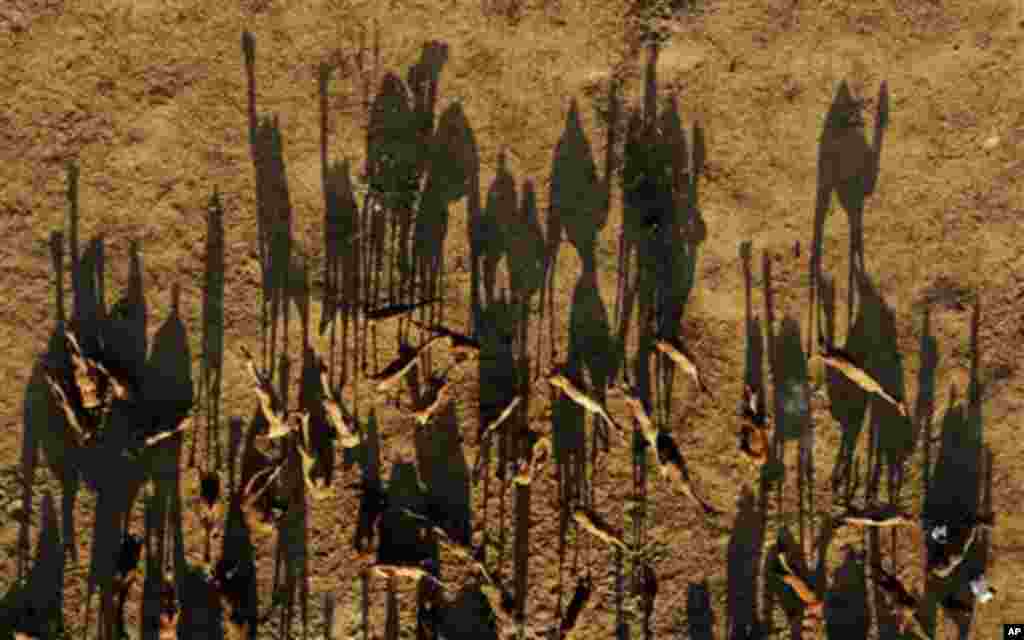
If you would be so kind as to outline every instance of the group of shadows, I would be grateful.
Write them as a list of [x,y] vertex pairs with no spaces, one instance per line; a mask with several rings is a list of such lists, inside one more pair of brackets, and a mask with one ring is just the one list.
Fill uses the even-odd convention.
[[[604,171],[600,176],[574,100],[553,155],[546,229],[539,224],[534,184],[526,179],[519,195],[504,152],[484,203],[480,196],[480,160],[474,134],[458,101],[435,117],[439,79],[448,56],[448,45],[430,41],[404,81],[391,72],[378,79],[379,41],[336,63],[361,80],[367,132],[366,168],[355,182],[348,162],[329,162],[330,67],[321,67],[320,92],[324,235],[323,257],[305,252],[292,237],[292,215],[279,122],[256,114],[255,39],[242,37],[262,279],[260,360],[283,408],[290,405],[289,317],[296,308],[303,338],[298,407],[307,411],[318,473],[330,487],[337,472],[359,467],[360,508],[353,546],[383,566],[429,566],[439,576],[438,527],[500,582],[512,533],[511,586],[494,602],[479,583],[434,607],[429,578],[418,586],[417,637],[497,638],[503,614],[521,622],[528,616],[531,486],[519,483],[507,508],[509,466],[528,455],[533,383],[555,358],[560,326],[555,281],[563,239],[577,251],[581,272],[570,295],[563,375],[603,404],[616,380],[626,379],[664,432],[673,421],[673,365],[656,355],[658,341],[679,336],[707,230],[697,202],[706,149],[699,125],[687,139],[674,99],[659,99],[656,76],[658,44],[648,46],[643,104],[626,110],[617,95],[628,75],[614,75],[602,114],[608,129]],[[250,635],[278,613],[281,633],[290,635],[298,605],[304,634],[309,622],[309,559],[306,509],[286,509],[277,522],[272,603],[257,602],[254,536],[243,512],[247,459],[261,455],[255,443],[268,426],[260,409],[250,422],[229,419],[228,452],[222,452],[220,397],[224,352],[225,211],[217,192],[209,201],[203,294],[200,380],[195,394],[187,333],[174,289],[170,315],[148,344],[148,311],[138,244],[131,245],[128,286],[114,308],[106,309],[103,237],[97,237],[79,257],[77,170],[69,174],[72,318],[64,312],[64,234],[53,233],[57,327],[26,388],[20,480],[23,486],[17,581],[0,606],[0,627],[43,637],[62,627],[65,557],[79,563],[74,519],[77,490],[83,483],[97,498],[87,584],[86,621],[96,591],[103,638],[117,635],[119,595],[143,559],[140,637]],[[478,347],[478,437],[518,396],[519,406],[495,439],[481,439],[482,514],[499,499],[499,522],[474,527],[470,484],[456,403],[449,403],[415,438],[416,461],[394,463],[383,481],[377,413],[355,394],[350,412],[360,440],[336,461],[333,436],[309,386],[320,383],[311,346],[311,299],[321,300],[320,334],[330,344],[325,388],[357,387],[378,364],[377,324],[396,322],[400,352],[446,326],[445,311],[455,307],[444,258],[450,208],[464,199],[468,218],[470,338]],[[830,368],[825,379],[830,410],[844,432],[831,486],[848,506],[862,486],[867,504],[877,504],[884,471],[890,505],[899,503],[908,461],[918,443],[923,447],[923,517],[930,522],[966,523],[980,514],[979,486],[991,476],[992,455],[983,448],[976,310],[972,327],[972,378],[965,407],[953,389],[939,439],[933,433],[937,345],[924,315],[916,405],[903,413]],[[808,408],[790,396],[810,383],[798,319],[775,319],[769,255],[764,261],[764,324],[753,311],[751,249],[743,245],[747,328],[745,387],[767,399],[763,360],[767,352],[776,425],[768,459],[780,462],[787,443],[798,441],[798,532],[780,528],[787,568],[818,594],[829,636],[866,637],[872,624],[866,592],[874,585],[878,604],[884,587],[867,579],[866,566],[881,567],[883,532],[866,529],[865,552],[851,550],[830,580],[825,560],[836,526],[814,510],[814,441]],[[864,269],[861,223],[865,200],[874,188],[887,116],[887,90],[882,86],[873,144],[866,143],[858,103],[843,82],[829,112],[821,141],[812,269],[811,327],[827,345],[835,342],[835,294],[823,268],[823,228],[834,194],[851,221],[849,326],[844,349],[895,398],[903,398],[902,358],[896,343],[895,318]],[[771,551],[761,594],[757,593],[770,495],[786,486],[778,464],[764,464],[758,490],[742,490],[727,556],[727,638],[764,636],[776,603],[790,616],[793,637],[799,637],[806,611]],[[594,509],[593,482],[599,456],[611,447],[596,418],[588,443],[584,408],[563,394],[550,399],[551,434],[561,513],[555,637],[568,637],[594,598],[578,542],[569,567],[568,552],[574,507]],[[87,353],[98,355],[137,385],[142,401],[115,408],[100,446],[74,447],[46,380],[47,362],[66,362],[68,329]],[[221,551],[208,568],[188,563],[184,543],[183,465],[209,477],[228,476]],[[931,575],[914,612],[928,633],[935,634],[938,609],[986,566],[989,542],[983,530],[956,572],[941,579]],[[628,590],[647,597],[642,635],[652,638],[653,566],[629,562],[616,556],[615,637],[628,638],[633,631],[625,603]],[[623,193],[614,306],[610,314],[598,292],[598,234],[609,221],[615,177]],[[29,525],[40,453],[62,487],[62,531],[50,495],[46,492],[36,560],[29,571]],[[691,638],[713,638],[714,615],[706,580],[690,585],[685,613]],[[127,458],[124,452],[135,431],[173,429],[190,412],[194,417],[190,453],[176,436]],[[634,499],[645,504],[649,484],[644,438],[633,437]],[[424,397],[418,375],[435,366],[429,353],[406,380],[416,404]],[[129,515],[141,495],[146,517],[141,539],[128,534]],[[899,616],[876,606],[882,637],[896,637]],[[386,636],[398,637],[397,595],[388,594]],[[635,518],[630,534],[637,549],[647,545],[647,518]],[[866,469],[853,452],[867,421]],[[362,625],[368,635],[370,590],[364,577]],[[972,616],[960,608],[954,620],[965,638]],[[563,608],[567,574],[577,576],[575,593]],[[816,566],[802,556],[805,548],[818,552]],[[328,634],[334,617],[330,605],[324,616]],[[306,506],[302,482],[296,503]],[[366,191],[357,203],[357,181]]]

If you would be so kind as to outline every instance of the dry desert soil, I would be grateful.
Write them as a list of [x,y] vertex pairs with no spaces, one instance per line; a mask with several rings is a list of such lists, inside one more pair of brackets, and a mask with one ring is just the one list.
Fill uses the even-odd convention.
[[[1001,638],[1004,623],[1024,623],[1024,535],[1021,420],[1023,391],[1017,363],[1024,352],[1024,115],[1024,11],[1017,0],[676,0],[513,0],[125,1],[2,0],[0,8],[0,374],[8,391],[0,395],[0,634],[106,638],[120,626],[113,592],[123,532],[145,540],[135,581],[127,586],[122,631],[132,637],[157,638],[163,572],[179,607],[176,637],[359,638],[912,638],[878,580],[881,565],[918,598],[910,615],[928,638]],[[67,330],[135,396],[106,398],[100,440],[76,440],[46,381],[48,369],[70,385]],[[838,517],[849,506],[887,505],[933,523],[949,523],[951,550],[973,516],[995,514],[950,576],[930,576],[928,554],[942,551],[920,526],[868,530],[843,525]],[[277,410],[309,413],[309,429],[269,440],[243,347],[277,392]],[[740,453],[744,385],[762,393],[772,428],[763,467]],[[434,341],[390,392],[379,392],[373,375],[432,336],[432,325],[470,337],[460,356],[453,340]],[[271,525],[240,517],[243,491],[259,464],[283,464],[266,495]],[[820,341],[844,349],[906,412],[814,358]],[[207,546],[197,497],[201,471],[220,478],[222,514]],[[315,353],[355,435],[348,440],[327,422]],[[611,426],[544,381],[557,369],[611,416]],[[629,382],[661,433],[647,439],[616,385]],[[685,345],[707,391],[655,345],[660,338]],[[433,399],[433,378],[446,380],[449,399],[420,424],[411,416]],[[215,598],[213,577],[231,575],[233,615]],[[783,575],[780,551],[810,591],[803,604]],[[186,429],[139,452],[128,441],[181,425]],[[995,599],[976,603],[967,584],[984,573]],[[377,562],[419,567],[412,577],[367,570]],[[593,536],[576,510],[599,514],[609,532]],[[521,399],[503,425],[483,433],[516,396]],[[687,487],[709,502],[709,514],[686,494]]]

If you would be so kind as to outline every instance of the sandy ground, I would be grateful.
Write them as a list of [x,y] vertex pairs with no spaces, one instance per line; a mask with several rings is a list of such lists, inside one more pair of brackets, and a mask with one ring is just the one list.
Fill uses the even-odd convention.
[[[880,561],[922,597],[919,616],[936,637],[1001,638],[1003,623],[1024,623],[1024,599],[1014,577],[1024,567],[1019,460],[1022,389],[1017,364],[1024,342],[1024,237],[1021,230],[1023,14],[1015,1],[708,2],[670,21],[656,59],[639,43],[620,3],[577,0],[495,1],[216,3],[12,0],[0,4],[0,271],[6,295],[0,305],[0,375],[11,391],[2,395],[0,584],[8,617],[31,601],[39,611],[60,610],[70,633],[84,631],[86,594],[110,573],[124,487],[143,482],[128,516],[132,532],[166,531],[170,545],[152,543],[127,608],[130,634],[145,637],[163,552],[189,608],[181,614],[180,637],[221,637],[202,576],[204,537],[193,508],[199,467],[218,470],[226,487],[238,485],[239,454],[258,406],[238,348],[245,345],[265,367],[273,327],[275,383],[287,386],[289,410],[305,406],[303,340],[325,354],[347,409],[358,417],[362,443],[351,451],[327,442],[334,492],[291,514],[276,533],[213,541],[214,559],[253,544],[263,636],[312,637],[417,638],[417,601],[431,590],[408,581],[359,577],[373,555],[354,551],[362,483],[381,483],[393,507],[381,517],[381,558],[429,547],[400,508],[430,509],[449,532],[484,546],[484,562],[534,629],[557,626],[579,579],[590,578],[593,592],[577,624],[578,638],[738,638],[755,625],[799,636],[800,604],[775,575],[778,539],[827,606],[821,632],[833,637],[900,637],[871,565]],[[69,450],[38,365],[62,320],[99,337],[143,383],[147,406],[123,415],[166,416],[196,401],[195,429],[134,462]],[[427,335],[402,320],[344,323],[349,309],[418,299],[432,281],[442,299],[411,316],[479,337],[482,359],[451,374],[456,401],[424,428],[367,389],[361,352],[379,346],[365,366],[371,373],[396,356],[398,335],[417,345]],[[634,456],[621,439],[595,440],[593,422],[534,382],[555,358],[590,390],[626,376],[643,390],[656,422],[678,445],[693,483],[723,514],[709,519],[659,475],[650,452]],[[946,520],[992,509],[998,518],[949,580],[927,579],[920,531],[872,533],[830,526],[830,517],[851,495]],[[909,408],[906,419],[833,372],[809,398],[809,416],[784,410],[790,389],[816,377],[803,359],[820,332],[849,351]],[[379,229],[344,225],[346,194],[367,210],[364,173],[369,143],[377,166],[411,175],[414,216]],[[785,471],[759,473],[737,453],[743,384],[766,388]],[[485,601],[455,560],[441,552],[441,577],[451,585],[436,616],[445,638],[492,638]],[[644,597],[641,563],[591,537],[566,517],[578,502],[592,507],[644,554],[658,581],[656,598]],[[526,490],[495,474],[528,441],[526,427],[553,434],[555,453]],[[518,391],[529,396],[488,455],[481,482],[471,480],[483,425]],[[658,334],[686,343],[711,389],[706,395],[651,347]],[[954,615],[939,602],[983,571],[998,595],[969,615]],[[441,348],[414,370],[412,394],[453,360]],[[609,393],[607,410],[628,431],[632,423],[624,403]],[[349,303],[321,333],[335,293]],[[249,75],[241,41],[247,30],[256,50]],[[265,323],[264,297],[284,300]],[[406,205],[392,196],[377,221]],[[819,263],[825,287],[811,281]],[[378,270],[373,247],[386,247]],[[208,213],[215,190],[222,209]]]

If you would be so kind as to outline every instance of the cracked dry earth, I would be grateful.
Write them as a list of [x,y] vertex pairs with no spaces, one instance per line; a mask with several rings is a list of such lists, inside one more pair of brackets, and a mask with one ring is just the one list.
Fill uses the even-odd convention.
[[[300,609],[289,622],[281,582],[306,560],[294,601],[306,601],[307,637],[418,638],[417,603],[430,581],[360,576],[369,556],[354,551],[366,461],[379,456],[378,476],[394,507],[381,518],[382,534],[415,547],[417,520],[400,509],[427,509],[486,550],[481,564],[507,587],[531,630],[559,629],[578,584],[592,584],[573,631],[576,638],[737,638],[756,620],[785,635],[896,638],[897,618],[872,580],[872,562],[881,562],[923,599],[919,617],[933,637],[1001,638],[1002,623],[1024,622],[1022,480],[1014,470],[1022,453],[1020,359],[1024,333],[1024,237],[1022,231],[1024,13],[1016,0],[701,2],[661,24],[667,38],[654,58],[638,43],[623,0],[239,2],[235,3],[13,0],[0,4],[0,329],[3,431],[0,435],[0,593],[15,593],[24,574],[62,583],[64,628],[82,634],[91,567],[114,549],[95,542],[109,507],[87,482],[69,502],[64,461],[42,434],[60,431],[37,366],[57,326],[59,303],[70,321],[79,301],[70,261],[101,237],[106,336],[142,331],[128,349],[162,389],[195,389],[196,429],[160,445],[184,507],[169,518],[178,591],[194,593],[206,542],[195,510],[199,465],[216,467],[228,489],[233,417],[247,429],[259,406],[238,347],[249,347],[264,367],[260,200],[290,203],[290,253],[309,284],[291,278],[274,344],[288,354],[288,409],[299,408],[304,337],[331,360],[331,375],[364,440],[351,450],[334,447],[333,493],[307,502],[304,551],[275,568],[280,533],[253,536],[261,638],[302,636]],[[422,215],[420,254],[442,256],[436,302],[410,317],[478,336],[488,353],[515,352],[501,367],[459,366],[448,406],[424,427],[368,388],[355,341],[374,341],[365,324],[352,325],[343,351],[341,316],[322,334],[317,325],[331,310],[331,265],[342,235],[326,226],[321,114],[326,105],[326,158],[350,175],[357,207],[366,203],[367,96],[382,91],[380,112],[427,98],[410,86],[410,68],[443,58],[432,109],[436,140],[417,188],[439,199],[445,226]],[[723,514],[710,518],[612,432],[605,451],[592,423],[537,380],[569,358],[581,385],[592,391],[623,378],[646,391],[652,418],[674,440],[696,490]],[[990,507],[998,517],[951,580],[926,579],[923,534],[909,527],[876,532],[828,526],[837,505],[850,496],[954,516]],[[493,638],[489,612],[502,598],[473,590],[473,567],[442,548],[439,571],[447,586],[438,638]],[[512,482],[519,445],[496,435],[478,484],[471,479],[480,426],[494,420],[517,389],[525,399],[500,433],[553,433],[553,456],[526,485]],[[909,411],[905,420],[837,376],[802,364],[820,332],[858,358]],[[783,464],[750,465],[737,447],[744,384],[762,384]],[[782,582],[772,553],[781,538],[825,608],[821,628],[801,630],[801,604]],[[535,238],[559,253],[539,282],[515,234],[527,192],[535,199]],[[666,318],[658,331],[686,343],[709,388],[705,395],[653,348],[652,317]],[[380,320],[368,374],[397,357],[400,332],[415,346],[429,335],[403,319]],[[952,614],[939,600],[982,569],[998,595],[966,616]],[[645,556],[643,563],[572,524],[576,495]],[[221,637],[215,608],[182,614],[178,637]],[[503,321],[501,297],[485,285],[493,275],[496,291],[527,291],[529,311]],[[396,269],[372,263],[373,231],[355,242],[385,295]],[[454,360],[440,349],[412,372],[413,393]],[[139,578],[126,608],[127,631],[143,638],[143,585]],[[607,412],[630,433],[635,425],[625,401],[608,392]],[[380,167],[410,151],[415,142],[375,146]],[[807,417],[787,394],[808,380],[822,383],[807,401]],[[129,529],[143,533],[147,487],[128,513]],[[277,158],[254,168],[253,154],[266,139],[281,144]],[[249,88],[259,115],[273,116],[250,141]],[[646,179],[668,199],[624,198]],[[657,141],[637,142],[635,122],[658,122]],[[59,230],[64,264],[58,288],[50,242]],[[219,236],[206,208],[216,190],[223,206]],[[612,81],[619,85],[619,125],[609,130]],[[247,30],[256,49],[250,78],[240,42]],[[222,359],[218,391],[203,372],[217,353]],[[334,68],[321,98],[317,73],[324,63]],[[94,594],[88,623],[94,635],[99,598]],[[77,190],[69,195],[71,161],[78,167]],[[507,473],[499,480],[497,457],[508,454]],[[23,469],[35,458],[28,494]],[[378,437],[369,444],[371,406]],[[285,444],[261,445],[275,457]]]

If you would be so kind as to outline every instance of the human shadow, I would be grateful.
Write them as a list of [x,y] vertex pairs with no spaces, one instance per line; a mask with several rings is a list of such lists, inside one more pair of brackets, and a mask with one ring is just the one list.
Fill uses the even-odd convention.
[[[986,529],[977,534],[978,538],[966,555],[957,578],[950,582],[942,592],[943,596],[940,603],[945,609],[946,616],[951,618],[958,629],[960,640],[967,640],[975,615],[975,609],[972,605],[976,598],[970,591],[970,581],[985,577],[991,555],[991,531]],[[992,483],[993,453],[986,444],[984,455],[985,490],[982,499],[982,513],[992,514]]]
[[416,467],[409,462],[395,462],[391,468],[391,473],[387,486],[387,508],[381,516],[379,524],[379,534],[380,542],[377,552],[377,561],[386,564],[418,564],[425,560],[435,560],[437,556],[437,544],[427,541],[425,533],[426,526],[424,522],[410,513],[424,513],[428,505],[426,493],[421,489]]
[[[609,213],[604,195],[608,186],[601,181],[590,143],[582,127],[577,102],[573,99],[568,110],[564,129],[554,151],[551,173],[550,205],[568,241],[577,252],[582,265],[582,271],[573,291],[570,310],[567,360],[576,384],[582,388],[584,369],[589,376],[589,394],[603,405],[608,385],[618,370],[617,352],[612,347],[608,314],[597,285],[597,259],[595,254],[599,232],[607,223]],[[609,424],[599,431],[600,418],[594,417],[594,436],[593,457],[600,450],[608,451]],[[567,451],[556,442],[556,451]],[[558,237],[547,237],[549,243]]]
[[310,471],[313,482],[322,481],[325,487],[333,487],[336,464],[336,453],[335,444],[337,433],[328,422],[323,402],[320,363],[310,345],[306,344],[303,349],[303,357],[299,385],[299,410],[309,414],[309,440],[307,444],[314,459],[313,467]]
[[[784,553],[791,567],[826,604],[826,620],[829,614],[827,610],[832,597],[828,585],[828,555],[830,546],[838,529],[836,522],[826,516],[822,522],[815,538],[806,546],[796,541],[791,533],[788,525],[783,525],[779,532],[777,542],[766,556],[767,562],[765,569],[764,593],[765,609],[769,613],[777,599],[788,618],[792,637],[800,639],[804,610],[804,606],[795,591],[782,580],[781,564],[779,554]],[[809,564],[809,559],[805,558],[804,548],[810,548],[818,556],[813,567]],[[756,631],[760,633],[766,632],[759,626]]]
[[507,251],[506,224],[516,216],[517,198],[515,181],[507,166],[506,154],[503,150],[498,157],[496,175],[488,190],[484,210],[471,223],[470,229],[472,250],[480,262],[481,276],[482,303],[486,306],[491,304],[496,298],[497,277],[499,262]]
[[[865,318],[866,332],[870,339],[867,357],[862,361],[864,369],[892,396],[900,400],[904,399],[903,361],[898,345],[895,313],[886,303],[865,272],[858,272],[859,302],[859,315]],[[876,495],[882,468],[886,469],[886,478],[890,501],[898,501],[906,462],[912,453],[916,438],[913,421],[890,403],[874,394],[871,398],[871,425],[873,448],[877,448],[874,465],[870,459],[871,475],[867,486],[869,495]]]
[[384,489],[380,471],[380,439],[375,410],[371,409],[366,421],[366,428],[361,442],[357,449],[361,475],[359,515],[352,548],[361,553],[365,552],[374,544],[377,523],[387,507],[387,496]]
[[[505,525],[505,487],[509,477],[508,468],[516,460],[510,446],[520,439],[525,411],[522,403],[513,411],[496,437],[484,438],[482,429],[496,420],[517,395],[523,395],[521,365],[516,358],[517,313],[515,307],[504,293],[485,307],[477,307],[475,315],[475,333],[480,345],[478,369],[479,391],[479,416],[477,440],[480,444],[475,472],[482,475],[482,496],[481,512],[486,514],[493,495],[497,495],[501,512],[497,534],[502,551],[507,533]],[[485,528],[483,545],[485,557],[491,540],[492,528]],[[491,469],[493,461],[498,488],[493,487]]]
[[557,216],[567,239],[580,255],[581,260],[593,259],[598,232],[607,224],[608,213],[605,209],[600,177],[589,141],[582,127],[577,101],[573,99],[568,110],[564,129],[556,145],[552,162],[550,196],[552,209],[557,210]]
[[[697,255],[706,235],[706,228],[699,207],[698,185],[705,154],[702,128],[695,123],[691,142],[687,139],[674,97],[659,111],[656,73],[660,49],[656,43],[648,46],[645,76],[645,91],[642,109],[634,109],[627,126],[622,168],[623,220],[621,243],[618,314],[619,345],[625,344],[634,307],[638,318],[638,344],[634,368],[637,386],[642,391],[651,388],[656,380],[660,387],[656,407],[668,422],[671,418],[674,370],[662,357],[655,360],[655,380],[650,379],[650,361],[657,338],[677,338],[688,299],[695,283]],[[636,260],[635,276],[631,271],[631,263]]]
[[526,323],[532,298],[542,289],[544,283],[545,241],[538,217],[536,194],[533,182],[527,178],[523,184],[518,215],[511,217],[507,223],[507,257],[510,286],[513,301],[522,307],[521,323]]
[[454,403],[449,403],[428,428],[417,430],[415,437],[417,465],[426,488],[426,497],[429,512],[437,514],[436,524],[442,527],[452,540],[467,545],[471,542],[472,520],[469,471],[458,427],[459,420]]
[[164,577],[167,570],[165,538],[160,537],[158,531],[163,531],[166,513],[155,496],[147,495],[143,498],[143,518],[144,524],[143,539],[144,545],[142,597],[139,621],[139,637],[145,640],[157,640],[160,629],[161,597]]
[[[981,304],[976,300],[970,330],[971,369],[966,404],[959,400],[956,388],[951,389],[949,407],[943,417],[940,449],[928,483],[928,490],[925,496],[922,517],[927,523],[946,524],[949,528],[946,548],[961,549],[970,535],[973,524],[981,514],[991,514],[991,454],[984,442],[983,391],[980,376],[981,350],[979,336],[981,317]],[[928,594],[923,615],[934,630],[938,605],[955,596],[966,581],[984,573],[989,553],[989,534],[982,530],[959,567],[948,577],[942,578],[931,575],[928,582]],[[960,612],[952,615],[961,638],[967,638],[974,615]],[[926,542],[929,564],[943,558],[946,551],[928,535]]]
[[[401,79],[391,71],[384,75],[373,102],[367,134],[367,182],[374,202],[379,208],[375,215],[384,219],[378,222],[389,236],[386,265],[382,264],[385,256],[378,256],[378,264],[385,267],[387,276],[387,299],[392,302],[402,302],[411,291],[406,287],[411,283],[412,267],[410,248],[413,215],[419,195],[419,169],[422,164],[421,156],[427,147],[420,138],[420,117],[412,110],[409,93]],[[375,238],[379,249],[383,249],[380,243],[387,240]]]
[[929,489],[924,502],[924,516],[928,521],[956,523],[975,518],[979,512],[979,495],[981,491],[981,468],[984,446],[980,383],[978,378],[979,347],[977,337],[980,310],[976,306],[971,328],[971,377],[967,406],[958,401],[955,387],[951,389],[950,407],[944,415],[940,447],[935,466],[930,475]]
[[[249,622],[252,634],[255,634],[259,610],[256,574],[255,553],[252,536],[243,514],[243,502],[242,487],[250,474],[243,473],[247,465],[243,464],[242,479],[228,497],[221,551],[216,565],[214,569],[215,575],[223,576],[233,569],[245,578],[244,587],[241,591],[242,598],[241,605],[236,612],[236,622]],[[252,424],[245,437],[245,461],[255,454],[255,436],[258,430],[258,425]],[[224,611],[221,616],[222,623],[227,623],[223,618]],[[240,430],[242,420],[238,419]]]
[[[354,331],[355,313],[359,306],[360,284],[362,276],[360,272],[362,243],[356,240],[360,230],[360,217],[352,186],[350,165],[347,159],[340,162],[334,162],[325,172],[324,181],[325,201],[325,293],[319,330],[322,335],[330,325],[330,367],[332,385],[335,381],[342,382],[348,379],[350,332]],[[341,372],[334,372],[333,364],[338,345],[340,345]],[[338,337],[336,318],[341,314],[341,331]]]
[[[184,356],[186,367],[190,367],[189,354],[183,326],[177,318],[177,287],[172,296],[175,307],[172,317],[156,334],[149,360],[145,360],[146,307],[142,289],[142,273],[137,244],[133,245],[129,284],[125,294],[109,316],[103,313],[98,334],[109,338],[97,340],[102,359],[112,361],[138,394],[135,402],[113,401],[101,441],[82,451],[79,467],[86,481],[97,493],[91,556],[87,586],[86,616],[87,622],[93,593],[100,593],[99,618],[103,636],[112,634],[116,615],[112,582],[122,538],[133,503],[147,479],[153,478],[164,505],[170,507],[176,523],[176,546],[183,558],[183,543],[180,531],[180,495],[173,502],[163,490],[169,484],[177,496],[177,467],[180,438],[176,437],[139,451],[130,442],[133,438],[175,428],[192,407],[191,375],[186,375],[187,397],[175,407],[168,401],[179,388],[175,361],[167,361],[168,349],[173,357]],[[98,274],[102,248],[97,242],[87,254],[93,254]],[[164,470],[169,463],[172,467],[170,480]],[[118,474],[110,474],[109,470],[116,466]]]
[[308,509],[307,504],[307,492],[302,462],[297,447],[294,443],[288,443],[286,447],[283,488],[287,509],[277,524],[278,540],[275,550],[275,591],[283,597],[280,622],[283,633],[287,636],[291,636],[297,608],[301,618],[302,634],[305,638],[309,627]]
[[147,341],[147,308],[144,291],[142,266],[139,241],[134,240],[130,243],[129,278],[125,291],[111,309],[106,322],[102,324],[103,354],[106,366],[114,374],[137,388],[146,375]]
[[0,601],[0,633],[6,637],[16,631],[42,638],[57,637],[64,633],[63,594],[65,563],[55,505],[51,495],[47,490],[42,497],[42,518],[33,566],[22,581],[17,581]]
[[[418,185],[423,184],[419,197],[418,210],[413,224],[411,289],[422,300],[433,300],[437,298],[443,266],[443,244],[447,233],[448,201],[441,197],[437,179],[432,185],[430,176],[434,171],[433,167],[438,161],[444,162],[452,157],[440,159],[456,150],[442,149],[453,131],[447,128],[454,123],[444,121],[445,113],[441,117],[442,121],[435,133],[435,116],[440,75],[448,59],[448,45],[439,41],[430,41],[423,44],[419,61],[411,66],[407,74],[407,85],[411,95],[414,126],[421,148],[417,156],[416,176]],[[429,321],[440,322],[443,315],[443,304],[433,304],[423,309],[421,315]],[[461,106],[449,105],[446,114],[454,108],[461,114]],[[427,218],[419,220],[425,213]]]
[[[356,300],[347,289],[353,278],[358,278],[358,272],[349,268],[359,246],[353,240],[358,231],[359,217],[351,183],[348,159],[330,161],[328,152],[331,127],[328,103],[329,86],[334,67],[325,62],[318,67],[318,93],[319,97],[321,185],[324,196],[324,244],[323,301],[318,331],[322,336],[330,326],[331,347],[328,362],[332,377],[337,335],[335,322],[339,313],[343,316],[342,328],[343,336],[350,323],[350,313],[355,307],[352,303]],[[343,337],[341,341],[343,370],[347,363],[347,340]]]
[[[172,288],[170,314],[155,335],[147,367],[146,388],[146,420],[157,432],[173,429],[191,413],[194,400],[191,357],[186,327],[181,316],[180,289],[176,283]],[[165,514],[156,525],[156,534],[160,541],[170,538],[175,564],[176,587],[183,590],[186,573],[184,564],[183,511],[180,476],[183,442],[179,435],[147,449],[143,458],[154,484],[156,507]]]
[[[789,622],[791,637],[797,640],[801,637],[801,621],[803,606],[799,597],[782,579],[783,574],[779,557],[779,553],[786,553],[789,564],[797,574],[807,577],[809,572],[803,557],[802,548],[793,536],[788,525],[783,525],[778,531],[777,541],[768,550],[765,556],[765,572],[763,585],[765,609],[770,614],[776,604],[780,606]],[[810,584],[813,590],[816,585]]]
[[[205,415],[205,468],[221,469],[223,460],[220,434],[220,411],[221,385],[224,351],[224,278],[225,266],[224,211],[219,192],[215,189],[207,205],[207,230],[202,315],[202,349],[199,394]],[[195,428],[189,465],[194,468],[199,429]]]
[[772,365],[773,384],[775,399],[777,428],[785,440],[799,439],[810,426],[809,401],[807,385],[808,377],[806,358],[802,347],[799,323],[793,316],[787,316],[783,319],[780,332],[772,345],[775,354]]
[[[412,101],[412,108],[417,124],[417,133],[421,142],[425,144],[430,143],[434,130],[434,120],[438,94],[438,86],[441,74],[449,56],[449,46],[441,41],[432,40],[424,43],[418,61],[411,66],[407,74],[407,81]],[[418,174],[422,175],[426,170],[429,159],[425,153],[419,156]]]
[[[873,194],[878,180],[883,139],[888,123],[888,89],[885,80],[880,85],[872,143],[869,147],[864,131],[862,112],[865,100],[853,97],[845,80],[840,84],[827,114],[819,143],[816,201],[810,264],[810,320],[817,310],[816,303],[817,283],[821,268],[825,221],[831,208],[833,193],[846,213],[849,227],[850,249],[849,253],[850,267],[849,276],[848,327],[852,322],[856,289],[855,272],[865,270],[863,250],[863,216],[866,198]],[[807,348],[813,348],[814,342],[810,341]],[[813,338],[813,325],[808,333]]]
[[263,368],[273,378],[273,369],[268,365],[277,361],[277,336],[280,328],[283,343],[280,353],[287,354],[288,318],[288,280],[291,261],[291,233],[292,215],[286,171],[283,155],[283,143],[277,116],[258,117],[256,107],[255,64],[255,39],[247,30],[242,36],[242,45],[247,81],[249,132],[251,152],[256,174],[256,198],[258,245],[263,287],[262,321],[263,325]]
[[781,439],[784,448],[786,441],[798,440],[798,461],[797,488],[799,500],[799,533],[801,546],[807,538],[807,527],[810,514],[814,513],[814,463],[813,459],[814,433],[810,411],[810,390],[806,355],[803,351],[799,321],[790,314],[783,318],[779,335],[773,338],[772,349],[774,353],[772,368],[776,429],[776,437]]
[[[867,393],[842,373],[829,367],[824,373],[824,381],[829,399],[829,411],[841,429],[841,440],[831,477],[832,491],[850,497],[861,479],[857,477],[859,471],[855,468],[854,452],[865,422],[870,399]],[[835,294],[832,278],[823,272],[819,277],[820,301],[819,332],[827,346],[837,346],[835,333],[836,319]],[[868,317],[863,308],[858,311],[855,321],[848,330],[843,350],[859,363],[865,362],[871,351],[872,335]]]
[[[74,563],[79,560],[75,533],[75,506],[80,480],[77,458],[79,449],[68,434],[64,414],[53,399],[45,377],[46,361],[65,362],[68,357],[65,345],[66,316],[64,302],[64,235],[60,232],[53,232],[50,245],[55,277],[55,307],[56,325],[49,338],[45,352],[34,362],[23,399],[23,427],[21,477],[23,485],[22,508],[27,514],[32,505],[36,466],[41,453],[61,486],[63,541]],[[19,523],[18,544],[18,575],[23,577],[27,566],[29,545],[29,524],[26,518]],[[72,207],[72,212],[77,210],[76,202]],[[73,263],[72,274],[78,270]]]
[[[745,637],[749,629],[758,627],[757,602],[757,588],[765,530],[764,514],[760,510],[750,487],[744,487],[738,502],[737,514],[730,538],[727,554],[727,580],[728,584],[726,630],[726,638],[731,640]],[[711,638],[709,627],[706,637]],[[691,631],[693,637],[699,636]]]
[[[687,616],[689,636],[692,640],[712,640],[714,636],[714,612],[706,579],[699,583],[689,583],[687,593]],[[729,635],[730,640],[734,636]]]
[[[452,205],[467,195],[472,186],[473,176],[479,175],[479,160],[474,136],[461,105],[457,102],[448,106],[440,116],[432,141],[426,177],[413,230],[413,257],[416,267],[416,286],[422,299],[432,300],[439,297],[444,263],[444,245],[449,224],[449,210]],[[443,315],[443,305],[424,310],[424,315],[437,315],[427,320],[440,322]]]

